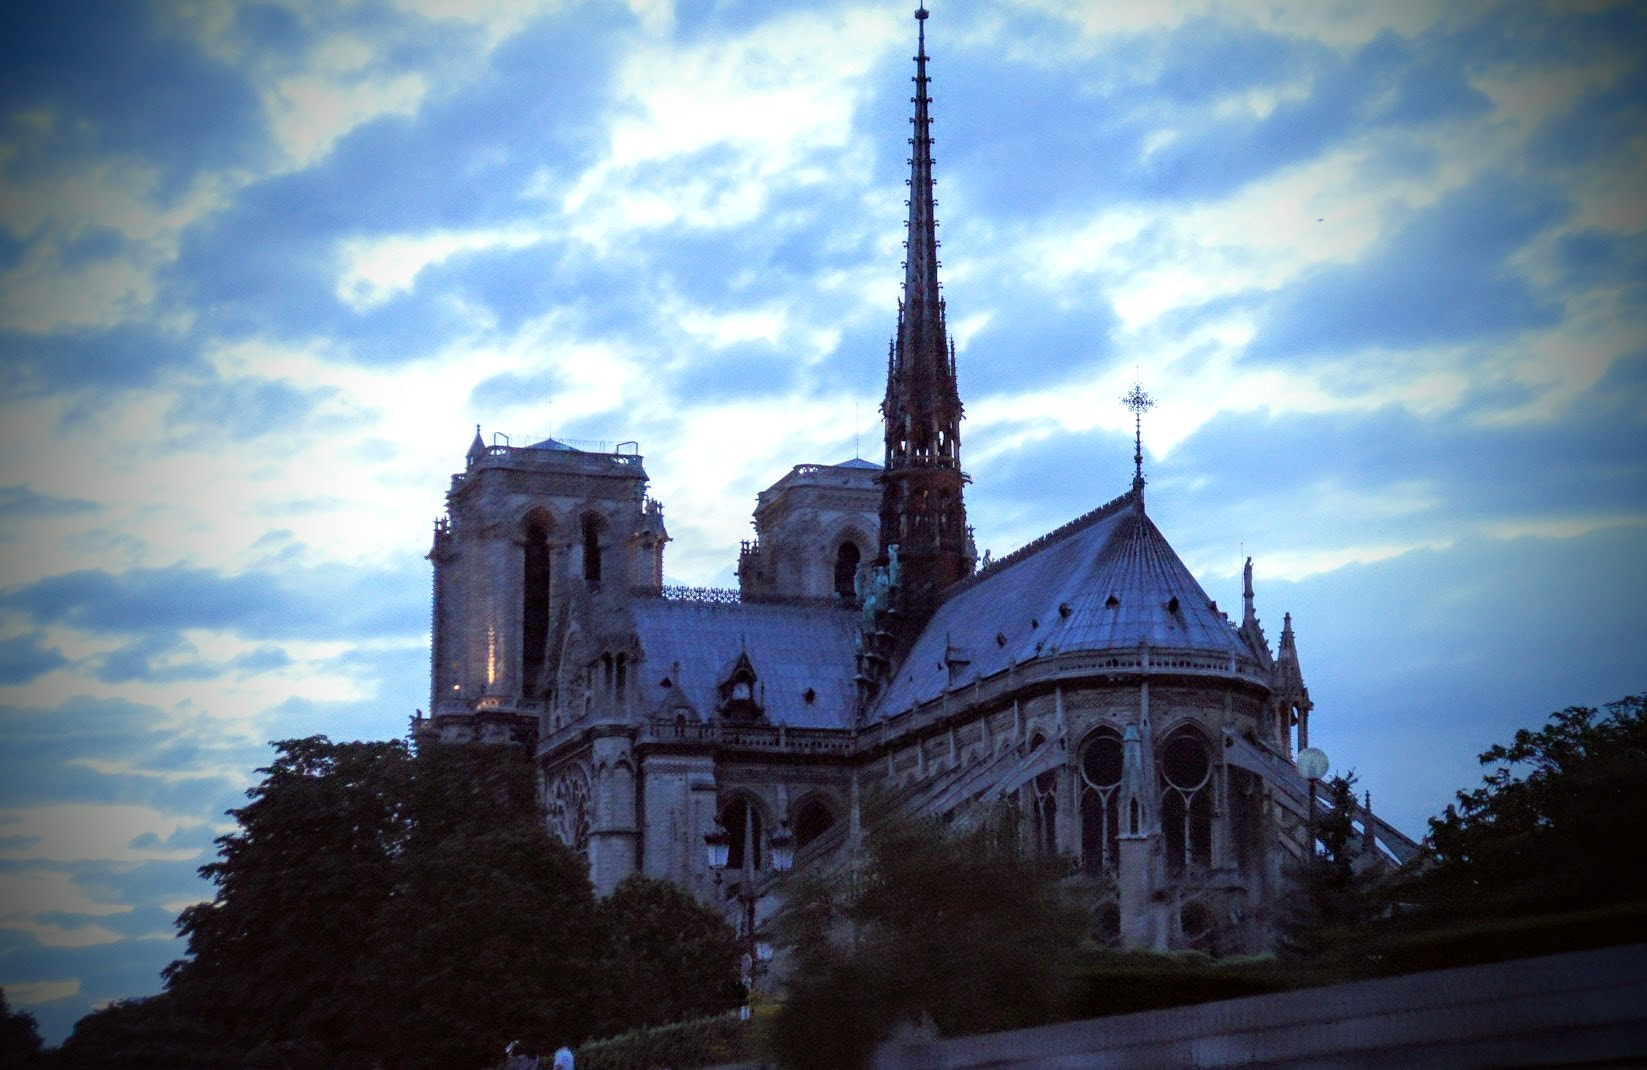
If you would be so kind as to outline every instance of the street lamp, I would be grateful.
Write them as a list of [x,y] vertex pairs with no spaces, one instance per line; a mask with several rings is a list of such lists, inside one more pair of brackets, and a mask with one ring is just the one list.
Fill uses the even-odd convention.
[[722,873],[728,862],[730,843],[730,836],[718,817],[713,828],[703,836],[706,845],[707,861],[714,875],[714,883],[719,886],[722,879]]
[[1324,751],[1315,747],[1306,747],[1298,752],[1295,765],[1308,782],[1308,816],[1307,820],[1308,838],[1307,848],[1313,858],[1316,850],[1315,838],[1316,789],[1318,781],[1325,775],[1329,767],[1329,760]]
[[[748,994],[752,992],[754,977],[766,971],[775,953],[770,939],[756,931],[756,906],[761,896],[753,878],[753,815],[747,810],[742,854],[744,878],[734,884],[733,891],[740,904],[741,936],[744,946],[741,962],[745,1001],[739,1012],[743,1018],[749,1017]],[[729,860],[731,837],[718,817],[714,827],[704,835],[707,860],[714,874],[715,885],[719,887]],[[785,819],[768,840],[769,869],[776,874],[792,869],[794,858],[794,838]]]

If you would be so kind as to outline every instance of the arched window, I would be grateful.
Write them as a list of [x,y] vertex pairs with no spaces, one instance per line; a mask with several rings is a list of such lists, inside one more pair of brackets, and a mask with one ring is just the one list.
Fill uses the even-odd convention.
[[1121,829],[1118,789],[1122,779],[1123,758],[1121,736],[1112,729],[1102,728],[1090,737],[1082,753],[1080,762],[1081,788],[1080,809],[1082,824],[1082,866],[1089,874],[1115,870],[1118,858],[1117,844]]
[[1205,738],[1194,729],[1186,726],[1173,732],[1160,747],[1160,768],[1163,781],[1161,816],[1169,874],[1178,875],[1190,867],[1211,866],[1213,761]]
[[751,868],[759,869],[761,865],[762,824],[759,809],[742,796],[734,796],[723,805],[720,814],[720,820],[730,838],[727,868],[733,870],[743,869],[745,848],[748,844],[751,850],[750,861]]
[[602,566],[600,538],[602,524],[600,518],[594,515],[588,515],[583,518],[582,527],[583,565],[585,581],[592,586],[600,584],[602,576]]
[[1212,951],[1215,921],[1212,911],[1204,904],[1194,901],[1184,904],[1179,913],[1179,929],[1184,946],[1203,951]]
[[821,800],[815,797],[806,800],[795,810],[792,820],[796,846],[803,847],[816,839],[834,825],[835,817],[827,805]]
[[837,598],[843,601],[853,601],[856,597],[855,578],[861,559],[861,553],[857,545],[850,541],[844,541],[838,549],[834,570],[834,591]]
[[522,694],[530,699],[541,692],[541,678],[547,658],[547,646],[549,639],[551,574],[548,524],[541,518],[535,517],[527,524],[523,550],[522,591],[522,629],[521,638]]
[[1031,785],[1032,795],[1035,849],[1045,856],[1055,856],[1058,851],[1056,823],[1057,802],[1056,804],[1057,770],[1049,770],[1034,779]]

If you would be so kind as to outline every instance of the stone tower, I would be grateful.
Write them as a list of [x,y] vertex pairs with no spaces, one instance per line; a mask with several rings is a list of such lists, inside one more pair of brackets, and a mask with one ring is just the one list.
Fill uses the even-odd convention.
[[663,544],[667,541],[660,505],[646,496],[647,476],[632,442],[610,451],[581,449],[550,439],[522,447],[483,443],[478,426],[463,471],[454,475],[447,496],[447,516],[437,521],[429,558],[434,568],[430,722],[419,728],[447,740],[536,740],[555,680],[560,651],[575,623],[637,591],[657,591],[661,585]]
[[757,539],[742,545],[738,569],[741,598],[749,602],[802,598],[854,603],[879,546],[878,489],[879,466],[859,458],[833,465],[796,464],[790,472],[759,494],[754,517]]

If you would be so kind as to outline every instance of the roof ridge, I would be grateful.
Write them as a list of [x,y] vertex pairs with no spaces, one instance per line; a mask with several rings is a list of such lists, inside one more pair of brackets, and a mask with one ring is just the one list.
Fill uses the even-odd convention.
[[1128,490],[1115,498],[1037,538],[1001,558],[992,561],[988,567],[953,584],[946,593],[946,598],[972,586],[1006,566],[1014,565],[1041,552],[1049,546],[1114,514],[1122,506],[1129,505],[1136,491]]

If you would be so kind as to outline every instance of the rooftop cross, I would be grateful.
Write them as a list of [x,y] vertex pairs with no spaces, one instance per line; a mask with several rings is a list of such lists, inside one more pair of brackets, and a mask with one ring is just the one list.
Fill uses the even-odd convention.
[[1155,405],[1155,400],[1142,390],[1141,384],[1135,381],[1131,391],[1121,398],[1121,403],[1135,415],[1135,473],[1134,484],[1135,488],[1142,486],[1141,415]]

